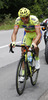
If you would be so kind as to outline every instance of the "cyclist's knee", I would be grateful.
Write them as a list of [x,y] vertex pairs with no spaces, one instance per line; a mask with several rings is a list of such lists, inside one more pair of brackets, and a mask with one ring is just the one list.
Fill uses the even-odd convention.
[[35,48],[36,56],[40,55],[39,54],[39,48],[37,48],[39,47]]
[[24,47],[21,47],[21,52],[23,56],[24,51]]

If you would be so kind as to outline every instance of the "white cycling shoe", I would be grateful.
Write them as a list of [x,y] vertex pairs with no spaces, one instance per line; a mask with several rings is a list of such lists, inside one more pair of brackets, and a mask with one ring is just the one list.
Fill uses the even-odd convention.
[[23,76],[21,76],[18,81],[22,83],[24,82],[25,77]]
[[37,70],[40,69],[40,60],[36,60],[36,64],[35,67]]

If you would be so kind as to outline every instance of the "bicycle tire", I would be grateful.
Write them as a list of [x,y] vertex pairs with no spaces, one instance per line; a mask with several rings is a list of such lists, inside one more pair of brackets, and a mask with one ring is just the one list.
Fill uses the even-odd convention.
[[[36,85],[38,77],[39,71],[40,70],[35,70],[37,71],[33,72],[33,74],[30,78],[31,83],[33,86]],[[35,73],[36,73],[35,78],[36,79],[33,78]]]
[[48,40],[45,46],[45,59],[47,64],[48,64]]
[[[25,76],[23,88],[20,90],[18,84],[18,79],[19,71],[19,67],[23,67],[19,65],[22,64],[24,60],[24,58],[21,58],[19,61],[17,68],[16,77],[16,89],[18,94],[21,95],[23,92],[25,88],[26,80],[26,67],[25,70],[25,75],[24,78]],[[25,66],[26,66],[25,62],[24,65]],[[21,82],[21,84],[22,84],[22,83]]]

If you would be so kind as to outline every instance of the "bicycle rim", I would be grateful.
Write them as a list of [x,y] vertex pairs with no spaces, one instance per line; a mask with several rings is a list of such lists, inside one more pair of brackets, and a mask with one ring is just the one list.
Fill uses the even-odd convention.
[[34,72],[32,76],[31,78],[30,76],[31,84],[34,86],[37,82],[39,72],[39,70],[38,70]]
[[24,58],[21,58],[18,65],[16,75],[16,89],[18,94],[21,95],[23,92],[25,88],[26,80],[26,73],[25,66],[25,62],[24,65],[24,71],[25,69],[24,79],[23,83],[19,82],[19,78],[21,77],[22,73],[22,63],[24,62]]

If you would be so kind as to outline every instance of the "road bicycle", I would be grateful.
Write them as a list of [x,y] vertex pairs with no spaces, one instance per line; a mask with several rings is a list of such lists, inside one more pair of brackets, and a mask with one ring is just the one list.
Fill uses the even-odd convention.
[[42,26],[41,30],[42,29],[43,32],[44,30],[44,36],[45,48],[45,58],[47,65],[48,63],[48,19],[45,24],[45,22],[40,23],[40,26]]
[[[16,47],[23,47],[24,48],[24,52],[20,59],[17,67],[16,76],[16,89],[18,94],[21,95],[23,92],[25,88],[26,83],[26,79],[27,81],[30,77],[31,84],[34,86],[37,82],[38,74],[39,74],[39,70],[36,70],[35,67],[34,62],[35,64],[35,53],[36,55],[34,48],[34,46],[31,47],[33,48],[29,50],[29,47],[31,46],[20,45],[16,45]],[[24,81],[22,82],[19,81],[19,79],[22,75],[22,70],[23,64],[24,62]],[[10,50],[13,54],[14,52],[12,49],[12,43],[10,46]],[[28,56],[29,51],[31,54],[31,56]],[[31,58],[30,59],[30,57],[31,57]]]

